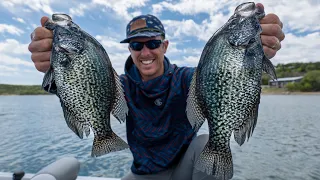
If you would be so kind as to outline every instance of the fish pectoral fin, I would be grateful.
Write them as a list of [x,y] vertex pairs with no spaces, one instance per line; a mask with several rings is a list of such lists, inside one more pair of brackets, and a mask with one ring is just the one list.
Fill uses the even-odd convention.
[[265,56],[264,56],[262,61],[263,71],[267,73],[273,80],[277,80],[276,72],[274,67],[271,61]]
[[196,69],[194,73],[195,74],[193,74],[189,90],[187,100],[186,111],[187,117],[190,123],[190,124],[196,133],[198,131],[206,119],[204,115],[203,114],[202,110],[199,105],[196,96]]
[[72,111],[71,113],[68,109],[60,99],[60,101],[64,116],[67,126],[81,139],[83,139],[84,132],[87,138],[90,134],[90,125],[85,121],[82,122],[81,120],[77,119],[76,118],[76,117],[72,115]]
[[91,156],[94,157],[102,156],[103,155],[112,152],[120,151],[125,149],[129,148],[128,144],[122,139],[112,131],[111,131],[109,132],[108,132],[104,135],[95,135],[93,143],[92,152]]
[[195,169],[206,173],[211,176],[212,176],[212,179],[227,180],[231,179],[233,176],[233,164],[232,155],[231,151],[229,147],[223,151],[218,151],[210,145],[210,140],[205,146],[203,150],[200,154],[198,158],[195,163]]
[[258,117],[258,112],[260,101],[260,93],[259,95],[253,109],[252,110],[249,117],[243,121],[243,122],[239,127],[235,128],[234,133],[234,137],[235,141],[241,146],[245,141],[247,137],[247,140],[250,140],[249,139],[253,133],[254,130],[256,126]]
[[115,70],[113,68],[113,72],[115,81],[116,91],[114,97],[114,102],[112,108],[111,113],[120,123],[125,122],[128,111],[127,103],[125,97],[123,87],[119,77]]
[[53,94],[57,94],[57,87],[55,83],[53,68],[51,66],[46,73],[45,73],[42,84],[42,88],[46,91]]

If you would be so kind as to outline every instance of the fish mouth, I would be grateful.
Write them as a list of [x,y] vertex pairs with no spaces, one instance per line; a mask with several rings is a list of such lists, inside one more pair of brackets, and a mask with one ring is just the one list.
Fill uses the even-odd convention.
[[238,6],[235,11],[236,13],[243,17],[247,17],[251,15],[255,12],[256,8],[255,3],[253,2],[246,2],[248,3],[244,3]]
[[258,19],[261,19],[264,15],[264,8],[260,6],[255,6],[257,5],[253,2],[246,2],[248,3],[244,3],[238,6],[235,11],[235,14],[237,14],[241,16],[243,18],[255,15],[257,15]]
[[151,59],[147,60],[140,60],[140,63],[144,65],[148,65],[152,64],[155,60],[156,59]]

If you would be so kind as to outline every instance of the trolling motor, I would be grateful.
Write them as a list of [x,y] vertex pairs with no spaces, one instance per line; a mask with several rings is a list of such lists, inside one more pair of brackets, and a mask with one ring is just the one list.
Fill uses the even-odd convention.
[[25,174],[25,172],[23,171],[17,171],[13,173],[13,180],[22,180],[22,179]]
[[[76,180],[78,173],[80,169],[80,163],[76,158],[70,157],[64,157],[48,165],[35,174],[33,176],[30,180]],[[17,171],[13,173],[13,180],[20,180],[24,177],[25,173],[24,171]]]

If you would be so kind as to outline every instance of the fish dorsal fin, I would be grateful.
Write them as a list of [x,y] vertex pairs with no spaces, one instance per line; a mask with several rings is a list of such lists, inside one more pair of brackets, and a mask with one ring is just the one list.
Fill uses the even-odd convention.
[[196,133],[198,131],[206,119],[200,107],[196,97],[196,76],[197,78],[196,70],[198,69],[196,69],[192,77],[187,99],[186,111],[187,117],[190,123],[190,124]]
[[124,93],[123,87],[119,77],[116,71],[112,68],[114,76],[115,82],[115,88],[114,103],[111,112],[114,117],[121,123],[121,122],[125,122],[126,118],[126,116],[128,113],[128,109],[127,104]]

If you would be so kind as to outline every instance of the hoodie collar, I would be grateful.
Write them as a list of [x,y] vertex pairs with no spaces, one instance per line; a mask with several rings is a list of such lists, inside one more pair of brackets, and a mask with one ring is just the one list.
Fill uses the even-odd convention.
[[171,76],[173,72],[173,68],[168,59],[165,55],[164,60],[164,74],[151,80],[143,82],[139,71],[135,64],[134,64],[131,56],[129,56],[125,64],[125,74],[133,81],[137,84],[146,83],[150,82],[149,81],[153,81],[157,79],[161,78],[164,76]]
[[174,70],[174,65],[171,64],[166,56],[164,58],[164,74],[151,80],[145,81],[143,83],[140,73],[138,69],[133,62],[133,61],[130,55],[126,61],[125,68],[125,72],[126,76],[144,91],[144,93],[151,95],[152,94],[156,94],[160,93],[164,91],[168,88],[168,84],[170,80]]

